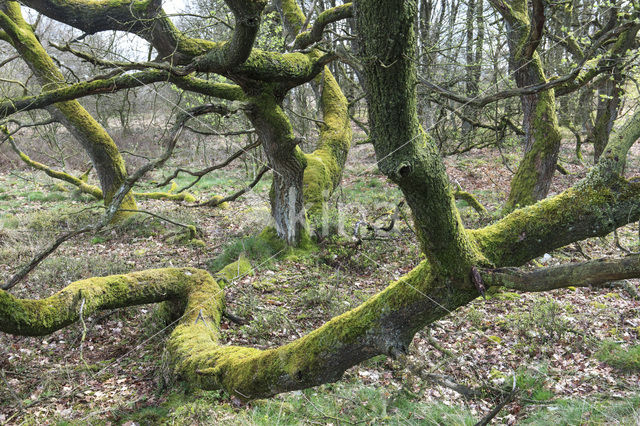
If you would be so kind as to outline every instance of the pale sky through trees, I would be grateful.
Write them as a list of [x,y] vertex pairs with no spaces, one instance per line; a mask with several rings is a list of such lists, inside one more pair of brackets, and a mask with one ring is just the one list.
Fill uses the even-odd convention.
[[185,9],[185,1],[183,0],[165,0],[163,3],[163,7],[165,11],[167,14],[171,14],[179,12]]

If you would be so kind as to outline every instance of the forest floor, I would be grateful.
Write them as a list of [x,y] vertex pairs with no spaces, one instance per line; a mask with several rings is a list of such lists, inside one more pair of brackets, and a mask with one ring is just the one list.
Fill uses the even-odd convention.
[[[637,279],[600,288],[573,288],[538,294],[497,291],[480,298],[418,333],[405,360],[392,360],[382,355],[348,370],[339,382],[241,405],[221,392],[190,391],[171,375],[163,346],[172,328],[159,325],[153,305],[102,312],[85,319],[85,329],[79,323],[45,337],[19,337],[0,334],[0,424],[396,424],[475,424],[511,392],[514,381],[518,392],[493,421],[497,424],[637,424],[640,420],[640,305]],[[254,263],[254,270],[225,289],[228,310],[249,321],[244,326],[225,321],[221,324],[228,343],[265,348],[286,343],[314,329],[332,317],[353,308],[414,267],[421,259],[411,227],[401,216],[391,231],[370,233],[359,221],[386,226],[403,196],[377,172],[372,146],[360,145],[351,150],[342,185],[332,199],[329,218],[333,235],[321,238],[311,255],[281,257],[252,238],[267,224],[269,180],[265,179],[248,195],[224,208],[191,208],[170,201],[142,200],[138,206],[179,222],[193,224],[202,232],[202,245],[185,240],[183,229],[141,213],[122,224],[65,244],[11,291],[20,297],[42,298],[78,279],[169,266],[192,266],[211,270],[244,252]],[[7,278],[58,234],[96,220],[100,214],[100,204],[72,191],[63,191],[42,174],[20,169],[0,174],[0,267]],[[485,204],[490,214],[484,218],[461,202],[457,203],[467,227],[478,227],[498,218],[512,177],[504,162],[514,168],[518,153],[502,156],[493,149],[446,158],[450,178]],[[638,224],[632,224],[611,235],[564,247],[535,260],[531,267],[627,254],[623,249],[640,251]],[[231,193],[251,180],[243,165],[210,174],[191,190],[198,199]],[[561,156],[570,175],[556,175],[551,193],[558,193],[587,174],[588,167],[574,162],[570,142]],[[640,174],[636,161],[629,165],[629,174]],[[360,244],[354,236],[354,228],[359,228]],[[189,181],[180,176],[178,186]]]

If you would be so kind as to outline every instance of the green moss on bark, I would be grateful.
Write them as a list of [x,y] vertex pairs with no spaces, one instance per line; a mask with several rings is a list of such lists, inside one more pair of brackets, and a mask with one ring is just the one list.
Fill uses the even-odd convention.
[[511,188],[505,210],[510,211],[515,208],[530,205],[543,198],[547,195],[556,166],[561,137],[555,107],[555,99],[553,91],[539,93],[531,126],[531,145],[529,151],[525,152],[524,156],[511,182]]
[[640,184],[627,181],[616,175],[610,176],[596,168],[586,180],[556,196],[538,202],[530,206],[516,210],[496,223],[478,230],[467,231],[479,248],[495,266],[518,266],[549,251],[586,238],[606,235],[618,227],[635,220],[640,216],[640,206],[637,201],[640,194]]
[[305,155],[308,163],[304,173],[303,184],[305,202],[310,205],[308,210],[310,214],[315,214],[321,211],[326,198],[333,192],[340,182],[344,166],[351,143],[352,134],[348,112],[348,103],[333,75],[325,68],[323,76],[323,87],[320,101],[324,123],[320,128],[320,136],[317,148],[313,153]]
[[85,317],[98,310],[115,308],[182,298],[187,294],[186,290],[191,283],[209,275],[205,272],[191,268],[177,269],[168,268],[131,273],[132,274],[92,278],[75,282],[49,297],[39,300],[18,299],[7,292],[0,290],[0,331],[13,334],[37,336],[49,334],[74,322],[79,320],[82,300],[86,300],[82,311]]

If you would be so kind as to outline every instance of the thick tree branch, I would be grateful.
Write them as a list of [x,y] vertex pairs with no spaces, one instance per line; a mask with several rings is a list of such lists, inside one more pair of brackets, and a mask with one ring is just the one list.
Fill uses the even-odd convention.
[[305,202],[310,204],[309,213],[314,214],[321,211],[323,203],[339,185],[346,160],[352,142],[352,133],[348,111],[348,103],[337,82],[329,69],[325,68],[323,74],[318,77],[317,81],[322,80],[322,91],[320,99],[320,107],[322,112],[323,122],[320,126],[319,139],[315,150],[309,154],[305,154],[307,165],[304,173],[303,186]]
[[309,31],[305,31],[297,35],[293,47],[296,50],[301,50],[322,39],[323,32],[326,26],[337,21],[353,17],[353,10],[352,3],[348,3],[326,10],[319,15]]
[[161,70],[154,70],[122,75],[102,80],[80,83],[48,91],[38,95],[6,100],[0,103],[0,119],[15,113],[44,108],[59,102],[71,100],[102,93],[111,93],[119,90],[133,88],[157,82],[171,82],[184,89],[228,100],[241,100],[244,96],[241,90],[238,86],[221,83],[215,83],[189,76],[183,77],[176,76]]
[[6,100],[0,103],[0,119],[15,113],[44,108],[55,103],[76,99],[86,96],[102,93],[108,93],[123,89],[138,87],[147,84],[167,80],[169,76],[165,71],[152,71],[123,75],[103,80],[97,80],[85,83],[80,83],[44,92],[38,95]]
[[188,65],[193,69],[216,72],[228,70],[244,62],[250,54],[260,22],[260,14],[266,4],[266,0],[227,0],[226,2],[236,18],[236,23],[230,40],[223,43],[215,43],[186,37],[176,28],[161,8],[161,2],[157,0],[122,0],[110,1],[104,0],[94,1],[74,0],[70,1],[52,0],[26,0],[24,4],[53,19],[67,24],[90,34],[108,30],[117,30],[137,34],[151,43],[160,53],[163,59],[175,64]]
[[612,136],[598,163],[584,180],[554,197],[548,198],[528,207],[516,210],[497,222],[482,229],[467,231],[487,257],[497,266],[518,266],[549,251],[577,241],[592,237],[606,235],[619,227],[640,219],[640,179],[625,180],[620,174],[629,149],[640,137],[640,112],[637,112],[619,133]]
[[551,267],[537,269],[533,271],[520,271],[516,269],[500,269],[483,271],[482,275],[485,283],[491,286],[503,286],[507,288],[528,292],[536,292],[547,291],[571,286],[584,287],[603,284],[608,282],[640,277],[640,256],[632,255],[623,258],[613,259],[607,258],[578,263],[572,263]]
[[599,162],[601,164],[608,164],[610,172],[623,173],[627,155],[630,149],[640,138],[640,109],[625,123],[623,128],[611,135],[609,142],[603,153]]
[[[169,300],[186,302],[185,310],[167,343],[176,372],[194,385],[206,389],[224,388],[232,395],[245,400],[273,395],[280,392],[304,388],[338,380],[347,368],[378,354],[399,355],[405,353],[413,336],[425,323],[434,321],[476,297],[475,292],[453,294],[442,279],[432,274],[429,266],[423,263],[405,278],[392,284],[388,288],[357,308],[333,319],[315,331],[287,345],[267,350],[221,345],[219,324],[224,308],[224,298],[220,285],[205,271],[194,269],[158,269],[100,278],[93,278],[73,283],[48,298],[40,300],[18,299],[4,291],[0,291],[0,331],[23,335],[45,335],[80,320],[80,301],[85,300],[83,311],[85,316],[99,310],[159,302]],[[224,268],[218,275],[229,281],[250,271],[250,265],[241,260]]]
[[592,237],[606,235],[617,228],[640,218],[640,183],[627,181],[617,176],[606,178],[596,169],[586,180],[556,196],[541,201],[528,207],[518,209],[499,221],[482,229],[468,231],[484,254],[497,266],[518,266],[549,251],[577,241]]
[[532,0],[532,10],[530,32],[524,48],[524,54],[525,58],[531,59],[534,53],[541,42],[545,21],[544,4],[544,0]]
[[185,65],[188,70],[219,73],[238,81],[249,79],[276,82],[292,82],[299,84],[309,81],[322,70],[322,67],[334,59],[333,55],[304,54],[300,53],[284,54],[269,52],[251,48],[260,22],[260,13],[266,4],[266,0],[227,0],[226,2],[236,17],[236,24],[231,40],[227,42],[215,42],[187,37],[178,30],[162,10],[159,0],[100,0],[96,1],[80,0],[63,1],[59,0],[25,0],[24,4],[53,19],[67,24],[91,34],[101,31],[118,30],[136,34],[147,40],[160,52],[161,60],[165,60],[174,65]]

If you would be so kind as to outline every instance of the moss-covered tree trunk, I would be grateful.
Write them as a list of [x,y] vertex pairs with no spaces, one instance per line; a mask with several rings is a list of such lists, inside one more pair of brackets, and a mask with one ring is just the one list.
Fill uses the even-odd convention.
[[[105,202],[108,205],[114,195],[124,182],[127,176],[125,165],[116,145],[104,128],[82,107],[78,101],[71,100],[58,103],[47,108],[50,114],[65,126],[68,131],[75,137],[87,153],[93,164],[98,176]],[[63,75],[37,39],[31,26],[22,18],[19,2],[10,1],[0,4],[0,25],[8,35],[13,46],[33,72],[37,76],[44,91],[52,90],[66,86]],[[134,197],[130,193],[120,206],[124,209],[133,211],[136,207]]]
[[416,3],[411,1],[388,1],[378,6],[372,2],[361,2],[357,4],[357,29],[361,39],[361,56],[366,79],[365,84],[369,109],[370,137],[374,145],[379,169],[400,187],[413,213],[421,244],[428,259],[448,274],[466,277],[471,265],[480,261],[482,256],[476,252],[468,240],[456,208],[444,164],[437,149],[420,126],[417,114],[416,79],[416,69],[413,60],[417,43],[413,18],[417,12]]
[[[322,114],[323,122],[320,126],[320,134],[316,148],[312,153],[304,155],[307,163],[303,178],[304,199],[310,215],[314,215],[322,211],[326,198],[331,195],[340,183],[342,173],[350,147],[352,136],[348,111],[348,102],[338,82],[327,66],[313,81],[314,92],[318,94],[319,108]],[[321,38],[321,29],[334,20],[350,17],[352,13],[350,3],[323,11],[318,17],[311,30],[302,32],[306,17],[295,0],[276,0],[274,3],[279,11],[288,37],[295,39],[294,47],[300,47],[305,46],[313,40]],[[311,54],[320,55],[321,51],[314,49]]]
[[278,236],[292,246],[298,246],[306,231],[306,223],[303,194],[303,178],[306,160],[298,145],[300,140],[295,137],[291,123],[282,108],[282,95],[277,94],[273,91],[273,87],[265,85],[260,89],[261,93],[251,99],[252,107],[248,115],[262,141],[262,145],[273,173],[273,181],[270,195],[271,207],[271,213]]
[[621,89],[620,85],[621,81],[612,74],[611,77],[604,80],[598,90],[598,94],[597,111],[592,130],[588,137],[587,141],[593,143],[594,162],[597,162],[603,151],[607,143],[615,121],[617,117],[621,99]]
[[[510,192],[506,206],[507,210],[529,205],[547,196],[556,167],[561,140],[556,111],[555,98],[553,90],[521,96],[523,113],[524,147],[524,155],[511,182]],[[534,0],[535,10],[530,17],[527,0],[518,0],[504,1],[492,0],[493,7],[504,17],[506,23],[508,44],[510,53],[510,68],[514,75],[518,87],[547,83],[541,60],[536,50],[539,43],[544,23],[544,14],[542,0]]]
[[323,206],[329,197],[340,183],[344,167],[350,147],[352,138],[352,133],[348,111],[348,102],[339,85],[327,67],[318,78],[321,83],[320,106],[323,122],[320,126],[319,140],[314,151],[305,155],[307,166],[304,173],[303,184],[305,205],[308,206],[309,214],[314,215],[323,211]]
[[[291,123],[282,106],[283,99],[290,88],[290,84],[256,84],[260,89],[255,89],[256,82],[245,85],[253,106],[248,115],[262,141],[262,145],[273,172],[273,182],[270,196],[272,216],[278,235],[290,245],[298,246],[305,235],[307,224],[305,206],[313,214],[321,211],[326,198],[339,184],[351,141],[351,128],[347,109],[348,103],[335,79],[327,67],[314,80],[322,86],[319,102],[324,122],[320,128],[320,135],[316,151],[306,155],[297,145],[302,141],[295,137]],[[295,1],[291,0],[275,2],[290,38],[300,42],[310,36],[310,32],[299,34],[306,18]],[[320,51],[314,51],[316,55],[320,56]],[[260,92],[252,96],[253,92]]]

